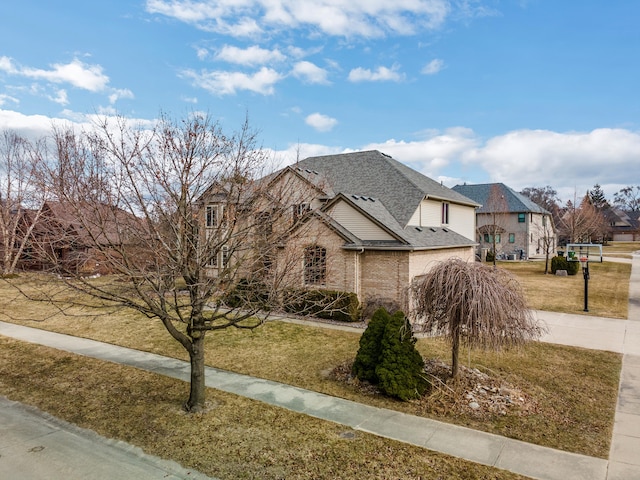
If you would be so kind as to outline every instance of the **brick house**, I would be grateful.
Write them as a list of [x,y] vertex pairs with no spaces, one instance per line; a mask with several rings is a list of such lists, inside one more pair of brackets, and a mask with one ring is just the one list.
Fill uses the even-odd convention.
[[[21,268],[27,269],[75,272],[83,274],[105,274],[112,273],[104,260],[105,254],[116,255],[118,250],[123,248],[134,249],[134,245],[127,243],[127,232],[131,227],[138,229],[142,223],[132,215],[118,208],[106,205],[93,206],[78,204],[72,206],[56,201],[44,201],[41,213],[37,221],[20,263]],[[139,248],[138,258],[142,258],[149,253]],[[28,214],[28,221],[33,221]]]
[[502,183],[493,184],[459,185],[454,186],[453,190],[482,205],[477,211],[477,230],[476,237],[481,251],[492,251],[495,237],[496,253],[505,255],[511,259],[521,259],[544,253],[548,249],[550,253],[555,251],[557,240],[551,213],[538,205],[525,196],[519,193]]
[[[359,152],[306,158],[277,172],[262,180],[269,183],[269,189],[281,190],[288,189],[295,193],[290,196],[290,225],[292,234],[282,246],[279,255],[297,259],[286,268],[292,284],[311,289],[322,289],[355,292],[360,300],[385,299],[402,305],[407,288],[413,279],[426,273],[436,262],[456,257],[469,261],[474,259],[475,241],[475,211],[477,203],[378,151]],[[212,198],[206,208],[218,211],[221,206]]]

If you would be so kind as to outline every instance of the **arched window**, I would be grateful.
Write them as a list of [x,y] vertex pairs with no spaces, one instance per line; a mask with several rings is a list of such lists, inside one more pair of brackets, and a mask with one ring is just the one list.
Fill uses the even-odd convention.
[[304,248],[304,281],[306,285],[323,285],[326,281],[326,248],[315,245]]

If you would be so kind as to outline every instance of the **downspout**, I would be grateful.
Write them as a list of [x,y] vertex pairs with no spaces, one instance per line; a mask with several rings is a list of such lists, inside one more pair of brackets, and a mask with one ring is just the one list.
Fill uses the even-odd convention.
[[363,299],[361,293],[361,262],[360,257],[365,251],[364,247],[361,247],[359,251],[356,251],[355,271],[354,274],[355,292],[357,296],[362,304]]
[[526,223],[525,248],[525,252],[526,258],[530,258],[530,247],[531,225],[531,219],[532,213],[527,211],[526,216]]

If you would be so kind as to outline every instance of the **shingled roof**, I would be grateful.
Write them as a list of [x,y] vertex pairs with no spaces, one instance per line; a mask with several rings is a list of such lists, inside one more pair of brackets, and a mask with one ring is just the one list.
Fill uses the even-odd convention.
[[463,195],[410,168],[387,155],[376,150],[305,158],[290,167],[322,176],[331,192],[375,198],[379,200],[403,229],[406,225],[422,200],[426,197],[477,207],[477,203]]
[[453,190],[465,196],[482,205],[478,210],[478,213],[493,213],[489,200],[493,186],[500,188],[500,192],[503,196],[509,213],[537,213],[551,215],[548,211],[532,201],[527,197],[515,191],[503,183],[492,183],[494,184],[457,185],[453,187]]

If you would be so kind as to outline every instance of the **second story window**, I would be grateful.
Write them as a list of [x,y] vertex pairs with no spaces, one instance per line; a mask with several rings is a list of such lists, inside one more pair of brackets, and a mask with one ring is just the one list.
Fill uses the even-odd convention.
[[518,222],[521,223],[525,223],[526,219],[526,214],[524,213],[518,213]]
[[260,236],[266,238],[270,236],[273,232],[273,217],[270,211],[263,211],[256,214],[256,233]]
[[309,203],[299,203],[301,204],[297,204],[293,205],[292,209],[293,213],[293,220],[294,222],[301,218],[302,217],[308,212],[312,209]]
[[444,226],[445,225],[449,224],[449,203],[443,203],[442,206],[442,217],[441,222]]
[[205,224],[207,228],[214,228],[219,227],[220,223],[224,221],[223,216],[223,205],[212,204],[206,206],[205,219]]

